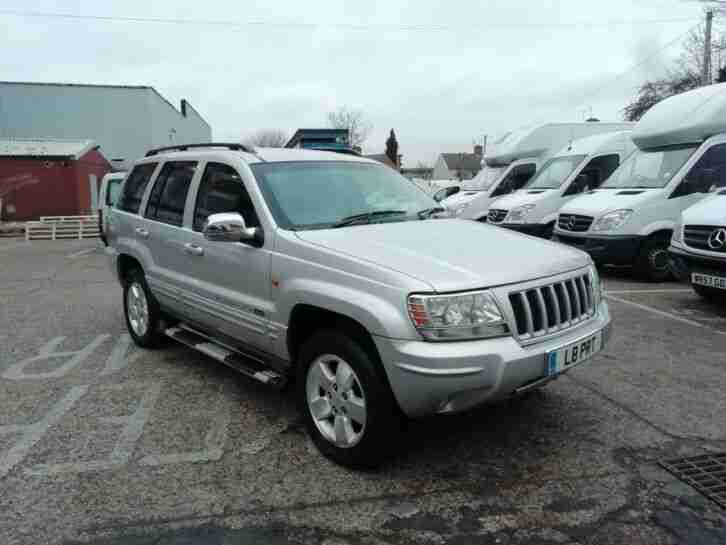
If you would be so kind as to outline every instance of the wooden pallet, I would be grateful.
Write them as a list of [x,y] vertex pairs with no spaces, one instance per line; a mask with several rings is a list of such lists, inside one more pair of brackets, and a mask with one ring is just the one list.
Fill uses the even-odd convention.
[[99,237],[100,234],[98,222],[98,217],[94,215],[87,216],[51,216],[41,217],[39,221],[26,222],[25,227],[25,241],[38,240],[82,239]]

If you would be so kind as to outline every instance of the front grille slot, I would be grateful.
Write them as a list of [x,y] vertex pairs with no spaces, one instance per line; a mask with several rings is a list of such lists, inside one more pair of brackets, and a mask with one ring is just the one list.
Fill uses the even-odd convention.
[[489,209],[487,216],[487,221],[497,223],[502,222],[505,218],[508,212],[507,210],[495,209]]
[[518,335],[522,338],[531,338],[545,335],[566,329],[591,317],[595,314],[594,297],[591,283],[588,275],[584,274],[570,279],[520,291],[510,292],[509,299],[514,315]]
[[558,227],[564,230],[576,232],[583,232],[589,230],[594,218],[590,216],[571,214],[560,214],[558,218]]
[[[686,225],[684,228],[683,237],[684,243],[691,248],[721,253],[726,253],[726,244],[722,245],[717,244],[713,247],[709,245],[709,237],[723,227],[719,226],[693,225]],[[724,239],[720,237],[722,241]]]

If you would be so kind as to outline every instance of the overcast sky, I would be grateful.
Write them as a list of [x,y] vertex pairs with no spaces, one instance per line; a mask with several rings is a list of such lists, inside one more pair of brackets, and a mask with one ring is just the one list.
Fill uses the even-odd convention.
[[[238,140],[257,129],[325,126],[327,112],[342,105],[362,110],[374,128],[364,146],[366,153],[382,152],[389,129],[395,128],[406,167],[422,160],[432,163],[440,152],[469,151],[474,140],[535,122],[579,121],[591,113],[602,120],[621,120],[623,107],[644,79],[661,75],[680,50],[677,43],[625,75],[615,78],[694,26],[703,12],[702,4],[681,0],[454,1],[412,0],[325,1],[301,0],[212,0],[189,2],[174,0],[107,2],[79,0],[3,0],[0,11],[7,10],[122,16],[197,19],[241,22],[310,23],[319,26],[263,25],[239,27],[18,17],[0,13],[0,80],[151,85],[175,104],[185,97],[208,120],[218,141]],[[563,24],[666,20],[674,21],[629,25],[567,26]],[[407,31],[396,25],[419,25],[436,27]]]

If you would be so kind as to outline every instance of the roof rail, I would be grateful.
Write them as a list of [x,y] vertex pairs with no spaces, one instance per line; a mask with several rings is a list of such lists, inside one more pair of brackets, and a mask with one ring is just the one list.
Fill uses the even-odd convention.
[[255,152],[254,148],[240,143],[201,143],[197,144],[184,144],[162,147],[149,150],[145,155],[145,157],[156,155],[159,153],[169,151],[185,151],[189,149],[202,148],[217,148],[222,147],[234,151],[240,151],[254,154]]
[[337,153],[345,154],[349,155],[362,156],[360,153],[353,149],[349,148],[336,148],[314,147],[307,148],[301,148],[304,149],[319,151],[323,151]]

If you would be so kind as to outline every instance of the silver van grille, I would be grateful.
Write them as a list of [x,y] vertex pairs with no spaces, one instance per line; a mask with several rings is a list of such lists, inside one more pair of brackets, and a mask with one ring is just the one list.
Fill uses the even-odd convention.
[[558,218],[558,227],[561,229],[571,231],[582,232],[587,231],[592,223],[594,218],[590,216],[579,215],[575,214],[560,214]]
[[724,243],[726,236],[720,232],[725,227],[717,226],[693,225],[685,225],[683,233],[684,242],[688,246],[696,249],[714,252],[726,252],[726,243]]
[[592,284],[588,274],[581,275],[554,283],[509,293],[509,298],[516,322],[517,332],[520,338],[524,339],[547,335],[558,332],[578,324],[592,317],[596,311]]

